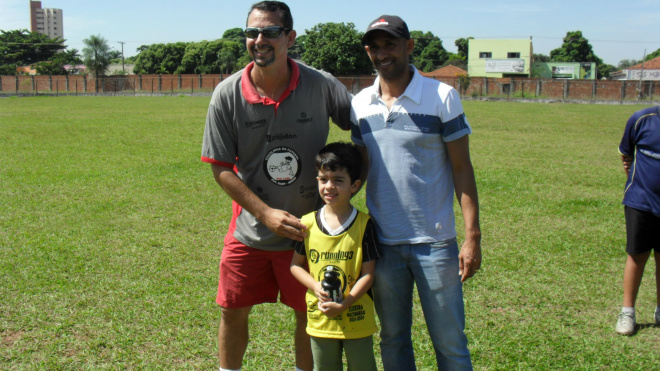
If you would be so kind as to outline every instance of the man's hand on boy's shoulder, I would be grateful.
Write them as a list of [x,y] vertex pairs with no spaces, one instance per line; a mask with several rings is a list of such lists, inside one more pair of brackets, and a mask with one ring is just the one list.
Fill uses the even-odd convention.
[[260,219],[258,218],[265,226],[278,235],[298,241],[303,241],[307,234],[306,227],[298,218],[286,211],[277,209],[269,208]]

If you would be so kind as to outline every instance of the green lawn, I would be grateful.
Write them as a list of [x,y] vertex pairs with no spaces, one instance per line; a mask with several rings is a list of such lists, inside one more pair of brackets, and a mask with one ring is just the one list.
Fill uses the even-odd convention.
[[[229,222],[231,202],[214,182],[209,166],[199,161],[204,121],[209,97],[164,97],[44,97],[0,98],[0,369],[17,370],[48,369],[91,369],[206,370],[217,369],[217,328],[220,312],[214,303],[222,238]],[[627,117],[642,106],[516,103],[468,101],[463,104],[474,131],[470,142],[480,195],[484,258],[482,271],[465,285],[467,328],[475,370],[649,370],[660,364],[660,329],[652,326],[655,299],[654,264],[649,263],[638,301],[639,332],[631,338],[614,334],[614,323],[621,304],[625,233],[621,196],[625,179],[617,149]],[[293,370],[292,314],[281,305],[268,305],[253,309],[251,343],[243,365],[245,370]],[[433,370],[434,358],[418,305],[414,330],[419,370]],[[349,140],[348,133],[333,129],[331,140]],[[364,197],[356,198],[359,207],[364,209]]]

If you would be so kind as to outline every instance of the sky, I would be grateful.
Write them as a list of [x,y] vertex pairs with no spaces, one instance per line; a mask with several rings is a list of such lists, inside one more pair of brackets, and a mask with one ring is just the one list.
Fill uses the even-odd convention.
[[[604,62],[615,66],[623,59],[641,60],[644,55],[660,49],[660,0],[631,0],[627,1],[595,0],[556,0],[545,2],[530,0],[455,0],[451,1],[439,0],[339,0],[318,2],[307,0],[288,0],[297,33],[301,34],[319,23],[353,23],[357,30],[364,32],[369,22],[383,14],[398,15],[405,20],[411,30],[430,32],[439,37],[448,51],[458,52],[454,42],[458,38],[515,39],[532,39],[534,53],[549,55],[551,50],[560,47],[567,32],[579,30],[592,46],[594,51]],[[84,0],[42,0],[42,8],[57,8],[63,11],[65,46],[81,50],[85,47],[83,40],[92,35],[99,35],[106,39],[111,47],[119,51],[123,49],[125,57],[136,55],[138,47],[155,43],[190,42],[219,39],[226,30],[237,27],[244,28],[247,14],[253,1],[201,0],[174,1],[170,0],[153,1],[117,0],[106,2]],[[0,30],[30,29],[29,0],[0,0]]]

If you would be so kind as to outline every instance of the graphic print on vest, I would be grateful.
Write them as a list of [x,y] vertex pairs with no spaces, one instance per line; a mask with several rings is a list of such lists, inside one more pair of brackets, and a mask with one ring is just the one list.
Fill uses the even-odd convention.
[[270,181],[280,186],[286,186],[295,182],[300,175],[302,168],[299,155],[293,150],[287,147],[275,147],[266,156],[264,160],[264,170]]

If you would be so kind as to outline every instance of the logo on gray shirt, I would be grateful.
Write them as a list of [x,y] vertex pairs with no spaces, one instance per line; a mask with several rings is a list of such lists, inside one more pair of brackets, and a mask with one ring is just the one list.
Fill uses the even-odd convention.
[[264,160],[264,170],[270,181],[280,186],[286,186],[294,183],[300,175],[302,169],[299,156],[297,153],[290,148],[286,147],[275,147],[266,156]]

